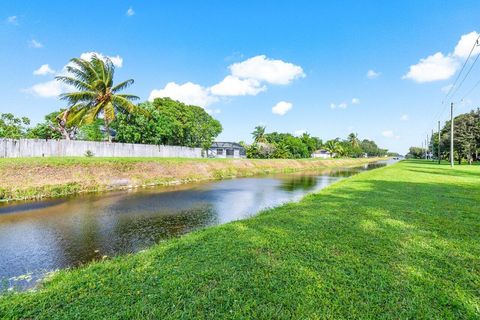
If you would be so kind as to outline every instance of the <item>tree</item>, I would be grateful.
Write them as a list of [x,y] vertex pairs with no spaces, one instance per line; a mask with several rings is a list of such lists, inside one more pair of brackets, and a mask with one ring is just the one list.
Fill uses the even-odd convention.
[[61,114],[60,119],[64,120],[66,124],[87,124],[91,123],[101,115],[104,121],[105,130],[108,136],[108,141],[112,140],[110,133],[109,126],[115,119],[118,112],[127,113],[134,113],[137,109],[132,101],[139,99],[137,96],[117,93],[135,83],[133,79],[126,80],[114,86],[113,81],[115,68],[112,62],[107,58],[103,58],[93,55],[90,61],[78,58],[71,59],[69,64],[66,68],[70,76],[57,76],[56,80],[74,87],[80,91],[61,94],[60,98],[68,102],[68,109]]
[[220,122],[212,117],[201,107],[188,105],[168,98],[158,98],[151,102],[142,103],[137,107],[143,111],[130,114],[119,114],[112,126],[116,131],[116,140],[120,142],[135,143],[169,145],[179,145],[183,146],[209,148],[216,137],[221,133],[222,129]]
[[266,127],[264,126],[256,126],[253,132],[252,133],[253,139],[254,137],[254,142],[259,142],[263,143],[266,142],[265,135]]
[[325,150],[326,150],[332,154],[336,154],[340,155],[340,153],[343,153],[343,149],[340,144],[338,140],[328,140],[324,146]]
[[358,134],[354,133],[350,133],[348,136],[348,140],[351,145],[353,148],[357,148],[359,147],[359,143]]
[[30,124],[30,120],[26,117],[22,117],[20,118],[15,116],[11,113],[4,113],[0,115],[0,138],[7,138],[16,139],[23,138],[26,133],[26,126]]
[[65,110],[57,111],[47,114],[44,118],[44,122],[38,123],[35,127],[28,129],[27,134],[27,138],[38,139],[56,139],[65,138],[64,133],[70,138],[71,132],[65,128],[60,128],[58,121],[58,115]]
[[425,149],[420,147],[410,147],[409,149],[409,153],[407,154],[407,158],[421,159],[425,157]]

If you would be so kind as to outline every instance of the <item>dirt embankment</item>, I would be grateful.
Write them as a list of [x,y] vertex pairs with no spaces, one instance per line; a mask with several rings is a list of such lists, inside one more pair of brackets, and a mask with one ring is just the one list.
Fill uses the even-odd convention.
[[180,184],[197,181],[249,176],[261,174],[307,170],[318,170],[359,165],[379,160],[374,158],[364,159],[338,159],[318,160],[314,159],[298,160],[283,159],[267,160],[233,159],[152,159],[76,158],[26,158],[22,159],[0,159],[0,201],[27,199],[37,199],[45,197],[59,197],[79,193],[131,188],[147,186]]

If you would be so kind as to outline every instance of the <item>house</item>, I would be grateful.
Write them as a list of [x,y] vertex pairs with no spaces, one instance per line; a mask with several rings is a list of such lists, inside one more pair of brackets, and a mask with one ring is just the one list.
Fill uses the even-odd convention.
[[336,154],[334,153],[332,153],[324,149],[320,149],[322,150],[318,150],[312,153],[311,156],[313,158],[320,158],[325,159],[335,157]]
[[246,152],[245,148],[241,145],[237,143],[231,142],[213,142],[211,146],[208,150],[208,157],[217,158],[246,158]]

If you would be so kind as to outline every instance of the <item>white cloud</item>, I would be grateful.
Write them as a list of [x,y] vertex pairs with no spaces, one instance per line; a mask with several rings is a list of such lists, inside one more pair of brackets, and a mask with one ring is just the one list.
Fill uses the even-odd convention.
[[38,69],[33,72],[34,75],[41,75],[54,74],[55,72],[54,70],[50,68],[49,64],[42,64]]
[[409,120],[409,115],[407,114],[403,114],[400,118],[400,120],[405,121]]
[[95,52],[85,52],[80,55],[80,57],[81,59],[90,61],[93,56],[93,55],[97,55],[98,58],[105,60],[105,57],[107,57],[112,63],[115,67],[121,68],[123,65],[123,58],[118,55],[114,56],[107,56],[101,53]]
[[440,80],[445,80],[451,77],[456,71],[458,67],[458,61],[450,56],[445,56],[440,52],[435,53],[435,54],[423,59],[420,59],[419,63],[410,66],[409,72],[401,78],[404,79],[410,79],[420,83],[435,81]]
[[232,64],[229,68],[233,76],[240,78],[254,79],[267,82],[273,84],[280,84],[284,85],[289,83],[298,78],[305,76],[303,69],[299,66],[280,60],[275,60],[267,58],[265,55],[260,55],[248,59],[242,62]]
[[152,90],[150,94],[149,99],[151,101],[158,97],[168,97],[174,100],[180,101],[186,104],[199,106],[204,108],[217,100],[217,98],[210,95],[209,90],[197,84],[189,82],[182,84],[178,84],[174,82],[170,82],[162,89],[156,89]]
[[[420,83],[442,80],[448,79],[456,73],[461,64],[468,56],[473,47],[472,55],[480,54],[480,46],[478,42],[474,48],[474,46],[480,34],[474,31],[467,34],[462,35],[454,49],[453,52],[446,54],[439,52],[422,59],[416,64],[410,66],[408,73],[403,76],[402,79],[410,79]],[[444,86],[441,91],[447,92],[450,90],[451,86]]]
[[374,79],[380,76],[382,74],[379,72],[377,72],[373,70],[368,70],[366,74],[366,77],[369,79]]
[[394,136],[394,134],[392,130],[384,130],[386,131],[382,131],[382,136],[384,136],[386,138],[393,138]]
[[[467,58],[475,42],[479,37],[479,34],[474,31],[467,34],[462,35],[454,50],[454,55],[461,58]],[[474,55],[480,53],[480,46],[476,45],[472,53],[472,55]]]
[[283,116],[284,115],[292,109],[293,107],[292,103],[290,103],[285,101],[281,101],[276,104],[276,105],[272,107],[272,113],[275,114]]
[[346,109],[348,107],[347,103],[343,102],[339,104],[338,107],[338,108],[342,109]]
[[360,99],[358,98],[352,98],[351,103],[355,105],[356,104],[360,104]]
[[9,16],[8,18],[7,16],[6,23],[9,24],[13,25],[17,25],[19,24],[18,21],[18,17],[16,16]]
[[261,92],[266,90],[266,87],[261,85],[259,81],[255,79],[240,79],[234,76],[228,75],[219,83],[215,85],[210,88],[211,93],[218,96],[235,96],[256,95]]
[[337,108],[336,104],[332,103],[330,103],[330,108],[332,109],[336,109]]
[[70,87],[60,82],[55,80],[50,80],[52,81],[42,82],[44,83],[39,83],[24,91],[33,94],[39,97],[46,98],[58,97],[61,94],[66,92],[70,90]]
[[135,13],[135,12],[132,7],[129,7],[127,11],[126,10],[126,15],[130,17],[134,15]]
[[40,42],[34,39],[33,39],[29,41],[29,46],[32,48],[43,48],[43,44]]

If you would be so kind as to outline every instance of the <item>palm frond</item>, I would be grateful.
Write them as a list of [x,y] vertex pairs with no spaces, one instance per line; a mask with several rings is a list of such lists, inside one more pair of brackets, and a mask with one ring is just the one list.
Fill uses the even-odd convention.
[[128,94],[116,94],[116,96],[121,97],[123,98],[131,101],[137,100],[141,99],[139,97],[134,95]]
[[56,76],[55,79],[66,84],[74,87],[80,90],[91,90],[93,89],[88,83],[78,79],[66,76]]
[[115,93],[122,90],[127,88],[134,83],[134,81],[133,79],[129,79],[127,80],[122,82],[118,84],[112,88],[112,92]]
[[90,91],[79,91],[81,92],[76,92],[64,93],[59,96],[61,100],[65,100],[69,102],[69,104],[73,106],[79,102],[84,102],[89,103],[93,102],[96,98],[97,95],[96,92]]

